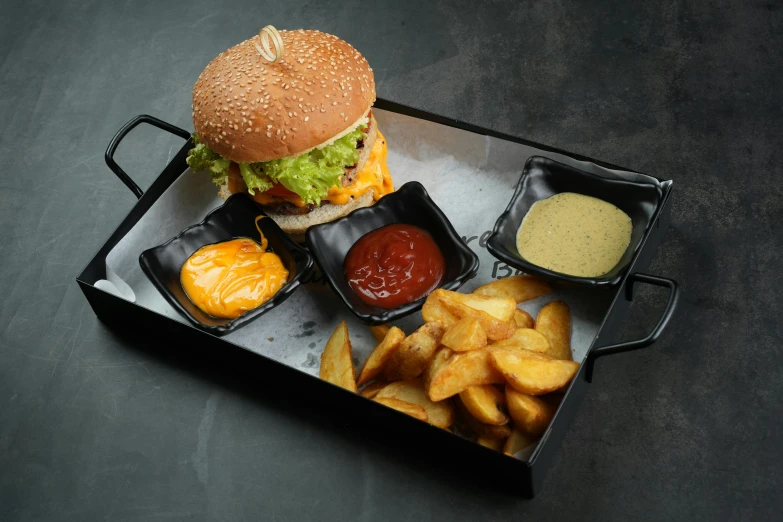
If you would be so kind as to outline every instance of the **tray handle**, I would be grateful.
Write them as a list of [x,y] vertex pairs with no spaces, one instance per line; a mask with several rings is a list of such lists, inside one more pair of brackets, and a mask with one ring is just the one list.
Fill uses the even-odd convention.
[[178,136],[186,140],[190,139],[192,133],[154,117],[147,115],[139,115],[128,122],[116,133],[109,144],[105,153],[105,161],[108,166],[115,174],[136,196],[139,200],[145,193],[116,162],[114,159],[114,154],[120,143],[131,130],[142,123],[146,123]]
[[623,342],[611,345],[595,348],[588,354],[585,377],[588,383],[592,381],[595,360],[602,356],[635,350],[647,347],[655,342],[663,332],[671,319],[676,308],[679,296],[679,288],[677,282],[671,279],[640,273],[632,273],[626,281],[626,299],[631,302],[633,298],[634,283],[639,282],[669,288],[670,292],[668,302],[664,311],[657,324],[647,336],[641,339]]

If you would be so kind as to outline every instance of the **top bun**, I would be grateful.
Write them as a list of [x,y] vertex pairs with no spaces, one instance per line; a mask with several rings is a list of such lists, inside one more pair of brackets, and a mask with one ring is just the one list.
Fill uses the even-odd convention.
[[260,38],[255,37],[232,47],[214,59],[199,76],[193,90],[193,122],[199,140],[223,157],[239,163],[262,162],[300,154],[329,143],[362,123],[375,100],[375,86],[373,73],[365,58],[348,43],[332,35],[313,30],[279,31],[284,45],[284,57],[273,63],[261,56],[254,45]]

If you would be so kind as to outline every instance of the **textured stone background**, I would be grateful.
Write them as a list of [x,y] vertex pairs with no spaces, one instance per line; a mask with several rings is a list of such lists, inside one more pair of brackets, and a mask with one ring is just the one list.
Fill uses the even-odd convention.
[[[779,181],[783,172],[783,8],[779,2],[556,2],[328,2],[107,2],[4,2],[0,19],[0,267],[0,520],[57,520],[531,520],[768,520],[781,511],[781,393],[783,197]],[[654,348],[600,360],[590,393],[566,438],[541,494],[533,502],[510,498],[458,480],[446,481],[412,462],[336,430],[326,430],[274,400],[245,394],[226,378],[203,376],[176,362],[150,356],[100,325],[73,279],[133,205],[134,199],[103,164],[102,153],[113,133],[132,116],[146,112],[190,129],[190,90],[199,72],[213,56],[271,23],[280,28],[317,28],[346,38],[366,55],[375,72],[380,96],[677,181],[672,226],[650,272],[678,279],[684,291],[676,321]],[[118,160],[146,187],[180,142],[145,128],[135,133],[119,153]],[[642,335],[661,310],[662,293],[642,291],[622,337]]]

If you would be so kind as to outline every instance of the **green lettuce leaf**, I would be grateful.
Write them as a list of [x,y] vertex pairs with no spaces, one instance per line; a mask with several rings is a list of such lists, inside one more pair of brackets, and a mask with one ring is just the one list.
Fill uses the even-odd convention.
[[[306,204],[318,204],[327,194],[330,188],[339,184],[345,168],[356,164],[360,154],[356,148],[357,142],[365,137],[366,126],[362,125],[323,149],[317,149],[293,158],[285,158],[259,163],[239,163],[240,172],[252,196],[256,190],[263,192],[271,188],[275,182],[299,195]],[[209,170],[213,180],[218,185],[225,183],[230,161],[198,142],[197,136],[193,135],[197,146],[188,153],[187,163],[194,170]]]
[[239,166],[240,172],[248,188],[248,192],[252,195],[254,195],[256,190],[263,192],[271,188],[273,183],[264,173],[260,166],[264,163],[247,164],[249,163],[240,163]]
[[306,154],[295,158],[286,158],[269,162],[265,166],[265,172],[273,179],[288,189],[299,195],[306,204],[317,203],[325,196],[330,188],[341,183],[340,179],[344,172],[344,166],[333,166],[324,161],[313,161],[310,155]]
[[193,137],[196,144],[194,148],[189,151],[186,160],[187,164],[195,171],[209,171],[213,182],[218,185],[226,184],[227,176],[230,160],[225,159],[198,141],[198,137],[194,133]]
[[358,160],[360,154],[356,147],[358,141],[363,139],[366,126],[361,126],[322,149],[316,149],[305,154],[292,158],[284,158],[259,164],[263,166],[263,170],[269,178],[281,184],[288,189],[298,194],[306,204],[317,203],[326,196],[329,189],[334,186],[340,184],[340,179],[344,172],[345,167],[355,165]]

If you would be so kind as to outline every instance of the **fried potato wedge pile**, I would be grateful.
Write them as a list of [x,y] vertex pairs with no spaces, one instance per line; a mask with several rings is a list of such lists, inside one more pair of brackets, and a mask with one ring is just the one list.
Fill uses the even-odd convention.
[[321,357],[320,378],[439,428],[446,429],[471,437],[481,446],[513,456],[535,444],[551,423],[566,389],[579,370],[579,364],[573,361],[571,350],[571,314],[568,305],[560,301],[552,301],[542,308],[535,319],[516,305],[549,294],[553,289],[546,283],[525,274],[491,282],[479,287],[471,295],[437,288],[428,296],[422,308],[423,325],[408,335],[396,326],[381,325],[370,328],[377,344],[365,361],[357,380],[351,352],[352,348],[346,323],[341,321],[328,341]]

